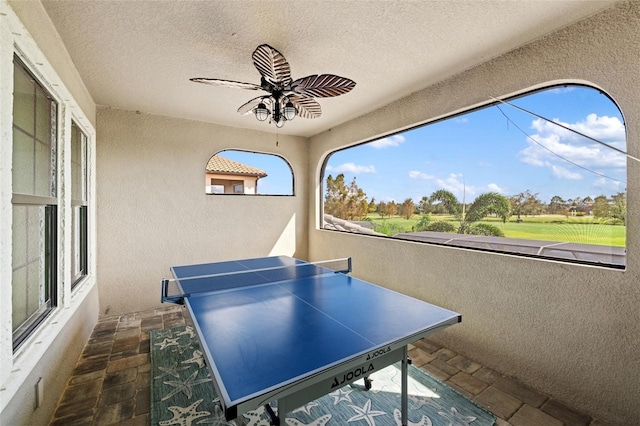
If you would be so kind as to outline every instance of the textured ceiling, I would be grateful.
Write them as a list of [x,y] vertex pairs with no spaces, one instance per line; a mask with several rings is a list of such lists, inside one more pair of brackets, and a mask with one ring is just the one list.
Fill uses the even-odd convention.
[[285,124],[279,133],[311,136],[366,113],[606,8],[616,1],[523,1],[496,0],[384,1],[285,0],[281,1],[45,1],[43,5],[58,31],[95,102],[100,105],[273,132],[277,130],[273,124],[258,121],[251,115],[241,116],[236,113],[238,107],[258,94],[253,91],[197,84],[189,81],[190,77],[212,77],[259,84],[260,76],[252,63],[251,54],[258,45],[267,43],[279,50],[289,61],[293,80],[310,74],[331,73],[350,78],[358,83],[350,93],[338,97],[318,99],[324,113],[317,119],[298,118]]

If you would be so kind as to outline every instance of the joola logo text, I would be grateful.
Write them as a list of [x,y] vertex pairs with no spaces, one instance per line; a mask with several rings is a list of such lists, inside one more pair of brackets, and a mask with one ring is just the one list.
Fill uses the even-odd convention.
[[372,363],[367,366],[363,366],[356,368],[356,369],[345,374],[339,380],[339,376],[335,377],[331,386],[332,389],[339,386],[349,383],[355,379],[360,378],[358,377],[364,376],[375,369]]
[[391,351],[391,349],[389,345],[387,348],[383,348],[375,351],[367,355],[367,360],[370,360],[386,353],[390,351]]

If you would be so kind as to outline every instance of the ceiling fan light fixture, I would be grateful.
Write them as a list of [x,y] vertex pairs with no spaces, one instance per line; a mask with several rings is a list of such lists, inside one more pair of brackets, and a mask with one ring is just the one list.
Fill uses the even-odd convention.
[[283,127],[286,120],[285,121],[285,117],[280,114],[274,114],[273,119],[274,123],[276,127],[281,128]]
[[251,90],[261,90],[270,94],[253,98],[239,107],[236,112],[241,115],[247,115],[253,112],[258,121],[265,121],[269,118],[269,123],[273,123],[279,128],[283,127],[284,123],[292,120],[297,116],[304,118],[317,118],[322,114],[321,105],[313,98],[335,97],[349,92],[355,87],[356,83],[350,79],[331,74],[315,74],[293,80],[289,64],[281,52],[267,44],[260,44],[252,54],[253,63],[261,76],[260,85],[216,78],[191,78],[190,81],[218,86]]
[[288,101],[285,105],[283,109],[283,113],[284,117],[287,121],[289,121],[293,120],[296,116],[298,111],[297,110],[291,101]]
[[265,121],[268,117],[270,112],[269,111],[266,106],[262,101],[255,109],[255,115],[258,121]]

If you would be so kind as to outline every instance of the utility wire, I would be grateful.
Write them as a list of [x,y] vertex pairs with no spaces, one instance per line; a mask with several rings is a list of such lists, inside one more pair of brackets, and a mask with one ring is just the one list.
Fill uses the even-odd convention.
[[528,110],[506,101],[501,100],[497,98],[490,96],[493,100],[501,103],[524,112],[533,116],[541,119],[558,126],[564,129],[572,132],[597,143],[607,147],[622,154],[635,161],[640,162],[640,159],[624,151],[578,131],[562,124],[552,120]]
[[500,106],[496,105],[496,107],[505,117],[512,124],[529,139],[549,152],[567,162],[588,172],[595,174],[604,178],[613,180],[625,184],[625,182],[598,172],[587,168],[568,159],[556,153],[539,142],[520,127],[504,112]]

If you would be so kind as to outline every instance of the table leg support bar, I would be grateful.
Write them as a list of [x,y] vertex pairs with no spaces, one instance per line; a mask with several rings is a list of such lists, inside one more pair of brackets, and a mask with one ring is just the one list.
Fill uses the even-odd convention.
[[[275,426],[280,426],[280,418],[275,413],[272,408],[268,403],[264,407],[270,418],[270,425]],[[281,412],[279,407],[279,413]]]
[[404,348],[404,354],[402,364],[402,369],[401,398],[402,426],[408,426],[408,365],[411,364],[411,360],[408,356],[408,348],[406,345]]

